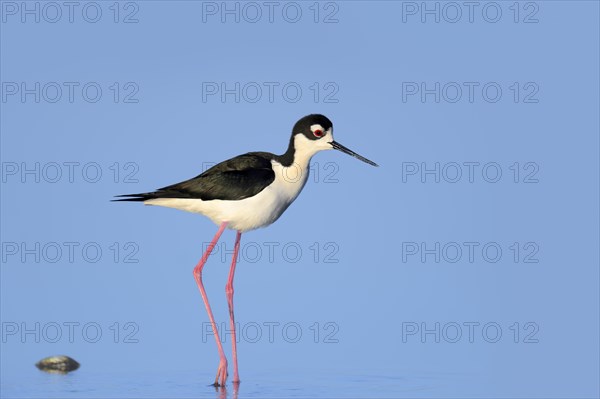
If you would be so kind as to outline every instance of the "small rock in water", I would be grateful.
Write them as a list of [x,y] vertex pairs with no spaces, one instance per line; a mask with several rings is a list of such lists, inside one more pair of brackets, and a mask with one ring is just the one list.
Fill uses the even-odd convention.
[[41,360],[35,364],[38,369],[51,373],[58,373],[65,374],[71,371],[78,369],[80,365],[77,361],[67,356],[51,356]]

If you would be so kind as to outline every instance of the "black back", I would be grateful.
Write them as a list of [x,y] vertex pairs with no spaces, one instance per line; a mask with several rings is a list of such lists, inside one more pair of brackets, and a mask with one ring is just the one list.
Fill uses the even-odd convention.
[[254,152],[241,155],[222,162],[212,167],[201,174],[191,179],[175,184],[161,188],[153,192],[118,196],[123,198],[115,201],[143,201],[158,198],[173,198],[200,199],[206,201],[218,199],[223,200],[239,200],[256,195],[275,180],[275,174],[272,168],[271,160],[274,154]]

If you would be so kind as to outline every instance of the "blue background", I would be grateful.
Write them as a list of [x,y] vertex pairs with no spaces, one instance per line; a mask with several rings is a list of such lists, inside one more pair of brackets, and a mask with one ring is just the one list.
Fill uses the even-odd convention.
[[[376,169],[335,151],[315,155],[313,172],[301,196],[273,226],[242,235],[243,255],[235,278],[236,319],[248,332],[238,345],[242,396],[599,397],[599,162],[599,6],[595,1],[517,3],[520,14],[514,23],[514,2],[496,3],[503,13],[497,23],[486,22],[480,2],[470,23],[465,9],[457,23],[447,3],[427,2],[428,7],[440,7],[440,23],[421,11],[422,3],[356,1],[318,4],[320,14],[315,24],[313,2],[297,3],[303,12],[296,24],[284,20],[280,3],[270,23],[265,8],[257,23],[202,13],[217,3],[144,1],[120,5],[119,23],[114,23],[113,2],[99,2],[103,17],[96,23],[86,23],[77,7],[72,24],[65,15],[55,24],[9,14],[2,1],[1,54],[2,261],[1,265],[2,397],[61,396],[212,396],[211,383],[218,360],[213,338],[202,334],[207,318],[191,272],[217,228],[206,218],[174,210],[108,202],[113,195],[148,191],[195,176],[207,165],[252,150],[284,152],[293,123],[307,113],[324,113],[334,121],[336,140],[382,165]],[[43,86],[49,82],[95,82],[103,89],[100,100],[91,104],[77,90],[71,103],[65,90],[56,104],[30,96],[8,95],[12,82]],[[464,172],[458,181],[403,173],[403,168],[462,165],[466,162],[497,163],[503,174],[497,183],[486,182],[479,166],[471,183]],[[203,276],[218,322],[228,321],[224,289],[231,254],[211,256]],[[412,242],[434,248],[436,244],[479,242],[473,263],[465,252],[457,262],[406,253]],[[278,82],[272,103],[265,92],[253,103],[254,94],[220,97],[202,91],[208,85]],[[67,354],[82,363],[81,369],[67,376],[46,375],[32,367],[37,360],[53,354]],[[52,264],[53,252],[22,256],[11,243],[31,247],[78,242],[72,263],[65,250]],[[440,82],[440,98],[406,94],[413,81],[433,89]],[[478,82],[472,103],[465,90],[455,103],[451,82]],[[71,182],[65,168],[53,184],[52,163],[79,162]],[[480,248],[491,241],[503,250],[496,263],[484,259]],[[497,102],[486,101],[480,90],[489,81],[502,88]],[[97,323],[103,334],[95,344],[80,331],[85,323]],[[88,242],[103,249],[97,263],[85,258],[80,249]],[[409,325],[434,329],[440,323],[439,335],[405,335]],[[280,92],[291,81],[303,90],[296,103]],[[298,342],[281,332],[287,322],[303,330]],[[502,329],[502,336],[492,343],[495,334],[481,335],[487,322]],[[223,235],[224,249],[232,250],[235,234],[229,231]],[[82,164],[99,168],[103,176],[93,184],[95,168],[82,175]],[[50,343],[53,323],[63,326],[58,342]],[[33,168],[40,163],[40,177],[20,174],[23,167]],[[80,323],[70,343],[64,322]],[[479,323],[471,343],[464,323]],[[267,339],[268,322],[278,323],[272,343]],[[116,103],[110,86],[117,82],[121,90]],[[23,326],[33,330],[39,322],[38,334],[21,335]],[[135,87],[137,103],[123,102]],[[531,264],[523,260],[533,247],[537,251]],[[252,342],[256,325],[262,326],[262,337]],[[462,336],[452,342],[456,325],[462,326]],[[520,173],[515,184],[513,163],[519,162]],[[122,23],[131,11],[138,23]],[[510,245],[521,246],[517,263]],[[525,183],[528,164],[535,180]],[[316,99],[311,85],[317,82],[321,91]],[[514,81],[521,90],[516,102],[514,96]],[[121,249],[115,260],[114,242]]]

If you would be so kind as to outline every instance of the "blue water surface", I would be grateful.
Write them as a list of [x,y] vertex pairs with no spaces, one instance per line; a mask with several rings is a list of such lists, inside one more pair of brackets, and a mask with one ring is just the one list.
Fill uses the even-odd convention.
[[[162,1],[0,1],[0,393],[2,397],[233,397],[233,388],[217,392],[210,387],[219,357],[192,271],[218,227],[205,217],[171,209],[110,201],[115,195],[146,192],[194,177],[218,162],[251,151],[285,152],[293,124],[304,115],[321,112],[333,121],[335,140],[381,165],[377,169],[336,150],[315,154],[306,187],[274,225],[243,234],[235,281],[235,316],[239,326],[240,397],[391,397],[598,398],[600,394],[600,229],[600,118],[599,1]],[[203,272],[205,287],[232,367],[228,309],[224,291],[236,233],[226,230]],[[63,354],[73,357],[82,367],[70,375],[45,375],[33,366],[43,357]]]

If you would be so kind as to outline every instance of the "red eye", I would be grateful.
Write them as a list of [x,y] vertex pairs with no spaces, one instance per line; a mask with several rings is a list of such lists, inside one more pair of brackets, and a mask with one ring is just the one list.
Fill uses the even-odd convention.
[[323,135],[323,131],[318,129],[313,132],[313,133],[315,137],[322,137]]

